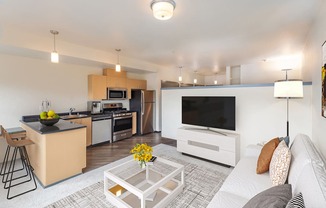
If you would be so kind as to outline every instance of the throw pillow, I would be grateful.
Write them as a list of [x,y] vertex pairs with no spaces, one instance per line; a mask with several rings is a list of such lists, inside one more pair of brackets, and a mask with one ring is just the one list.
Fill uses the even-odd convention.
[[305,208],[303,197],[302,193],[300,191],[300,193],[296,195],[290,200],[286,206],[286,208]]
[[283,184],[285,185],[275,186],[270,188],[258,194],[252,198],[245,204],[243,208],[283,208],[285,207],[292,196],[292,189],[290,184]]
[[280,142],[284,140],[287,146],[289,147],[290,140],[289,136],[285,136],[287,137],[279,137],[279,140]]
[[288,173],[291,160],[291,154],[290,149],[289,149],[284,141],[282,141],[275,150],[272,157],[270,164],[270,176],[273,186],[280,185],[284,184],[286,181]]
[[266,172],[269,170],[271,159],[273,155],[274,150],[275,150],[279,143],[279,139],[278,138],[274,138],[264,145],[258,158],[257,163],[256,173],[259,174]]

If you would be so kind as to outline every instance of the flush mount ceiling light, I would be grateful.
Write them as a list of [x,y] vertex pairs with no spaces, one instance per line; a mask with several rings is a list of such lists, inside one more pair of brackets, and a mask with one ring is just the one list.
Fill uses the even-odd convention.
[[176,6],[176,3],[172,0],[153,0],[150,5],[153,12],[154,17],[160,20],[166,20],[170,19],[173,15],[173,12]]
[[56,44],[55,39],[56,41],[55,36],[59,34],[59,32],[54,30],[50,30],[50,33],[52,33],[54,37],[54,49],[52,53],[51,54],[51,62],[54,63],[58,63],[59,61],[59,56],[56,50]]
[[116,50],[118,55],[117,56],[117,63],[115,67],[116,72],[120,72],[121,71],[121,67],[119,61],[119,54],[121,50],[122,49],[114,49]]

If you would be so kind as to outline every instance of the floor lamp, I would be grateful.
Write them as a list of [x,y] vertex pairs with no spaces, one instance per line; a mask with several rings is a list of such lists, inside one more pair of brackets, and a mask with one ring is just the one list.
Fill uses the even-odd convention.
[[286,73],[286,79],[284,80],[279,80],[274,83],[274,97],[282,99],[286,99],[287,103],[287,124],[286,122],[287,128],[287,135],[289,138],[289,99],[292,98],[303,98],[303,81],[301,80],[288,79],[288,75],[287,72],[292,69],[284,69],[281,71],[285,71]]

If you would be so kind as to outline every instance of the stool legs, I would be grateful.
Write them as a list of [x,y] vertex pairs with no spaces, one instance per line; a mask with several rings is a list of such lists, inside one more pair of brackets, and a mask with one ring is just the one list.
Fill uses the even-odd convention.
[[[7,169],[9,161],[10,151],[11,148],[8,144],[6,151],[4,159],[2,165],[1,164],[0,176],[2,176],[2,182],[5,183],[5,176],[7,173]],[[20,171],[25,170],[25,166],[26,166],[25,162],[22,162],[22,168],[21,168],[13,171],[16,172]],[[27,171],[26,170],[26,175],[20,177],[28,176],[27,175]]]
[[[14,148],[14,152],[12,156],[12,159],[10,163],[8,173],[7,171],[3,177],[7,176],[6,177],[4,184],[4,188],[8,190],[7,195],[7,199],[11,199],[15,197],[19,196],[37,189],[37,186],[33,171],[34,170],[31,165],[29,159],[25,146],[21,146],[23,147],[16,147]],[[31,181],[32,179],[34,183],[34,188],[31,189],[21,193],[11,196],[10,195],[11,188],[24,183]],[[24,176],[17,177],[13,177],[14,173],[16,172],[15,169],[15,165],[18,151],[20,154],[23,165],[26,170],[27,174]],[[26,180],[18,183],[12,184],[13,181],[27,176],[30,178]]]

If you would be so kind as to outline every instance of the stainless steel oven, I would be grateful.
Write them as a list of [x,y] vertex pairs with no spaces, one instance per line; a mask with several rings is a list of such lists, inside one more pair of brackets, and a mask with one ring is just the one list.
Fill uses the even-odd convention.
[[113,115],[113,142],[123,139],[128,138],[132,136],[132,114],[128,112],[114,112]]
[[112,141],[114,142],[123,139],[128,138],[132,136],[132,113],[129,112],[124,108],[122,103],[108,103],[104,102],[103,105],[103,112],[106,113],[111,113],[112,115]]

